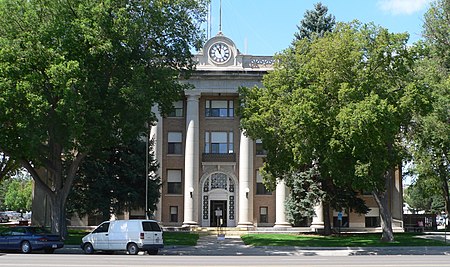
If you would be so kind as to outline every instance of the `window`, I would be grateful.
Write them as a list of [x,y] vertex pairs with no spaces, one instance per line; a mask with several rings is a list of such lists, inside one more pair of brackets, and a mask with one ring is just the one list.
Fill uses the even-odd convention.
[[208,117],[234,117],[234,101],[232,100],[206,100],[205,116]]
[[339,220],[339,212],[335,211],[333,213],[333,227],[337,228],[340,227],[348,228],[349,226],[349,217],[347,213],[346,212],[342,212],[342,220]]
[[183,101],[178,101],[173,104],[174,109],[168,114],[168,117],[183,117]]
[[167,170],[167,193],[170,194],[182,194],[181,172],[181,170]]
[[178,206],[170,206],[170,222],[178,222]]
[[204,153],[221,154],[229,154],[234,153],[233,132],[205,132],[205,146]]
[[256,142],[256,155],[267,155],[267,151],[263,149],[262,139],[261,141],[261,139],[257,139]]
[[268,207],[260,207],[260,223],[268,223]]
[[379,227],[380,225],[380,220],[379,216],[380,216],[379,208],[373,207],[365,214],[365,226],[368,227]]
[[110,223],[108,222],[102,224],[94,230],[94,233],[97,233],[108,232],[109,227]]
[[365,227],[380,227],[380,222],[379,217],[365,217]]
[[180,132],[169,132],[168,135],[168,154],[182,154],[182,133]]
[[143,231],[149,232],[147,231],[157,232],[161,232],[161,229],[158,223],[154,222],[147,221],[143,221],[142,223]]
[[263,183],[263,179],[259,171],[257,171],[256,180],[256,195],[271,195],[272,193],[271,191],[267,190],[264,184]]

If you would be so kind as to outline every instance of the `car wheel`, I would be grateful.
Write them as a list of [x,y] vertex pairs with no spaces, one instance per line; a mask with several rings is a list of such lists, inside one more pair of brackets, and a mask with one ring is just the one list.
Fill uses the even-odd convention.
[[24,253],[31,253],[32,249],[31,245],[29,241],[23,241],[21,244],[21,252]]
[[149,250],[146,252],[150,255],[157,255],[158,253],[158,249],[151,249],[153,250]]
[[133,255],[134,255],[138,254],[139,250],[138,246],[134,243],[130,243],[129,245],[128,243],[127,250],[128,254]]
[[44,252],[47,254],[53,254],[55,250],[51,248],[46,248],[48,249],[44,249]]
[[86,255],[87,254],[93,254],[94,252],[94,251],[93,247],[91,243],[86,243],[83,247],[83,249]]

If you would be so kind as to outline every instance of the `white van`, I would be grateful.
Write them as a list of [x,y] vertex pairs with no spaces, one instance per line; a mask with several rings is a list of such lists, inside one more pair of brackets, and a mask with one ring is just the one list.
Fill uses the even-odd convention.
[[128,252],[128,254],[135,255],[140,251],[146,251],[152,255],[156,255],[159,249],[164,247],[163,242],[163,233],[161,228],[157,222],[153,220],[117,220],[113,221],[107,221],[100,224],[94,231],[83,237],[81,247],[86,254],[92,254],[95,250],[108,251],[119,251],[124,250]]

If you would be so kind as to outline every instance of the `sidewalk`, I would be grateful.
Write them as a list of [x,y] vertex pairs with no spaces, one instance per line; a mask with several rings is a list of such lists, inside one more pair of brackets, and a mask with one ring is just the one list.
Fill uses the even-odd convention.
[[273,246],[255,247],[245,245],[239,237],[230,236],[226,236],[224,240],[218,240],[217,236],[208,235],[210,236],[201,236],[196,246],[186,246],[184,247],[168,246],[160,250],[159,255],[200,255],[223,256],[235,256],[239,255],[252,256],[286,256],[290,255],[305,256],[343,256],[366,255],[450,255],[450,246],[446,247],[382,247],[293,247]]
[[[287,256],[291,255],[302,256],[345,256],[368,255],[450,255],[450,246],[424,247],[397,247],[393,246],[387,247],[318,247],[278,246],[266,246],[256,247],[245,245],[239,236],[227,236],[223,239],[219,240],[216,235],[200,236],[196,246],[166,246],[159,251],[158,255],[220,256]],[[70,245],[55,251],[58,254],[84,254],[79,246]],[[444,235],[437,233],[436,234],[424,236],[427,238],[444,239]],[[447,238],[450,245],[450,235],[446,235]]]

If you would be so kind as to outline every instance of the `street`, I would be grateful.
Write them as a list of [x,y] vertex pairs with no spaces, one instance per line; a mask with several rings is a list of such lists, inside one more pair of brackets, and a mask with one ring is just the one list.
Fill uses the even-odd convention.
[[93,255],[75,254],[38,254],[0,253],[0,266],[22,266],[33,267],[72,266],[175,266],[244,266],[248,267],[255,266],[359,266],[379,267],[386,266],[392,267],[405,266],[411,267],[428,266],[433,267],[437,266],[442,267],[450,266],[449,256],[443,255],[413,255],[391,256],[382,255],[364,256],[339,256],[333,257],[311,256],[174,256],[160,255],[152,256],[140,254],[136,256],[124,255],[113,255],[97,254]]

